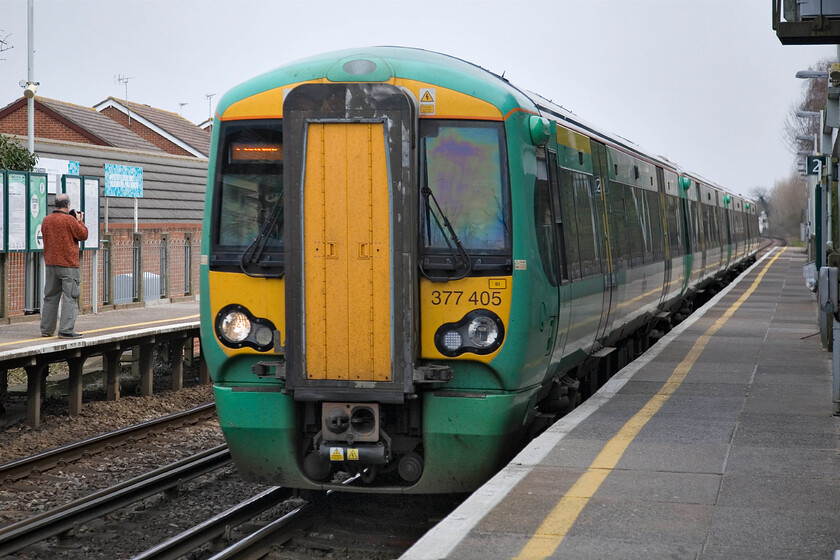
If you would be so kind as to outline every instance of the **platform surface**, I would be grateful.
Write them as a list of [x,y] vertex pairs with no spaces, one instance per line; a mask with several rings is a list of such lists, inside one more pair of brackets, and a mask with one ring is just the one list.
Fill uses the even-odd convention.
[[84,345],[86,341],[143,330],[170,329],[175,325],[184,324],[199,325],[199,300],[191,300],[175,303],[164,303],[106,311],[95,314],[78,314],[74,330],[84,336],[78,339],[63,339],[56,336],[42,337],[40,331],[39,314],[13,323],[0,326],[0,361],[6,356],[16,355],[22,352],[47,352],[55,348],[70,345],[77,346]]
[[833,416],[831,354],[820,349],[815,296],[805,288],[802,269],[807,260],[801,249],[787,248],[770,253],[628,367],[616,374],[598,393],[531,443],[505,468],[405,553],[404,559],[452,558],[673,559],[830,559],[840,547],[840,457],[838,453],[838,418]]

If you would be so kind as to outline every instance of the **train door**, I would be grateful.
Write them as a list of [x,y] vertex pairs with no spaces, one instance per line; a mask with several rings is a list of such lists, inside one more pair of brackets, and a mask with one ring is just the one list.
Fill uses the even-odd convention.
[[662,292],[660,300],[660,304],[665,301],[670,290],[672,275],[672,249],[670,245],[670,240],[668,224],[668,206],[666,205],[665,184],[665,178],[663,168],[656,166],[656,173],[657,189],[660,202],[660,212],[658,216],[653,216],[652,219],[656,219],[661,221],[662,240],[664,245],[664,274]]
[[681,199],[684,223],[686,254],[684,261],[685,269],[685,289],[692,284],[692,278],[700,280],[704,271],[702,237],[700,232],[699,197],[691,193],[696,193],[695,182],[689,180],[689,185],[683,192]]
[[568,284],[569,278],[563,211],[557,163],[557,154],[555,150],[548,149],[544,151],[538,149],[537,158],[538,171],[537,178],[539,195],[548,204],[541,204],[539,210],[543,217],[536,216],[544,229],[545,243],[549,248],[553,270],[549,273],[554,292],[546,303],[546,319],[541,321],[540,330],[544,325],[551,330],[546,348],[546,355],[561,355],[568,333],[569,315],[567,307],[568,302],[564,300],[564,295],[569,293],[561,288]]
[[414,138],[417,129],[413,98],[402,89],[384,84],[306,84],[291,90],[284,103],[284,147],[285,151],[284,188],[286,259],[286,344],[287,372],[295,372],[285,380],[298,400],[341,399],[351,394],[358,383],[365,383],[374,401],[400,402],[413,381],[412,369],[417,349],[416,217],[417,213]]
[[[735,256],[734,251],[735,247],[733,241],[731,223],[731,214],[728,201],[722,210],[723,220],[725,227],[725,241],[724,239],[726,250],[726,263],[727,267],[732,263]],[[725,200],[729,199],[729,195],[725,195]]]
[[617,284],[613,262],[612,235],[620,235],[620,232],[611,232],[608,219],[607,196],[609,188],[609,171],[606,146],[598,141],[591,141],[594,176],[596,183],[596,203],[600,220],[602,245],[601,247],[603,279],[604,279],[603,308],[598,328],[597,338],[601,339],[610,328],[612,320],[610,312],[613,293]]

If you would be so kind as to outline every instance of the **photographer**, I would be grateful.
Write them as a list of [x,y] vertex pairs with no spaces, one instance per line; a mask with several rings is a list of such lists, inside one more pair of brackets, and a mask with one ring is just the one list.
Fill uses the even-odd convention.
[[79,338],[81,334],[74,332],[75,323],[78,313],[78,299],[81,295],[79,265],[79,249],[78,242],[88,239],[88,230],[83,221],[84,217],[83,213],[70,210],[70,197],[66,194],[58,194],[55,198],[55,210],[42,221],[42,232],[44,245],[45,283],[40,326],[41,334],[45,337],[52,336],[55,330],[60,299],[64,296],[58,332],[59,338]]

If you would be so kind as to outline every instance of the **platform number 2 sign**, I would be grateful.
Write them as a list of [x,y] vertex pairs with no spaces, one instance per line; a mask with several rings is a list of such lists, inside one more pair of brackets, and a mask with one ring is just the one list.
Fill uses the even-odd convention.
[[823,167],[826,162],[826,156],[807,156],[806,161],[807,175],[816,175],[821,176]]

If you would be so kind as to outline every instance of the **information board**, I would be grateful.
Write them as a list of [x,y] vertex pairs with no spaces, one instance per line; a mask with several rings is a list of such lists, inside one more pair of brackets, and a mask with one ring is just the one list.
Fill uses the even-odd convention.
[[84,215],[84,222],[88,229],[88,238],[83,244],[83,249],[97,250],[99,247],[99,226],[100,204],[100,182],[98,178],[86,176],[82,177],[84,197],[82,208]]
[[70,198],[70,204],[69,208],[80,211],[82,207],[82,197],[81,176],[63,175],[61,181],[61,192],[67,194]]
[[0,170],[0,252],[5,252],[7,244],[6,243],[7,218],[6,209],[7,190],[6,173],[4,170]]
[[79,175],[80,162],[76,161],[42,157],[39,156],[33,171],[40,173],[46,173],[48,176],[48,194],[55,194],[60,192],[60,180],[62,175]]
[[143,194],[143,171],[142,167],[138,167],[110,164],[104,164],[104,193],[106,197],[129,197],[142,198]]
[[13,252],[27,250],[27,232],[26,228],[28,207],[27,200],[27,173],[10,171],[7,176],[8,180],[8,251]]
[[27,201],[28,200],[28,211],[27,215],[28,227],[28,243],[27,247],[29,251],[43,251],[44,246],[41,228],[43,220],[46,215],[48,178],[47,174],[37,173],[29,173]]

